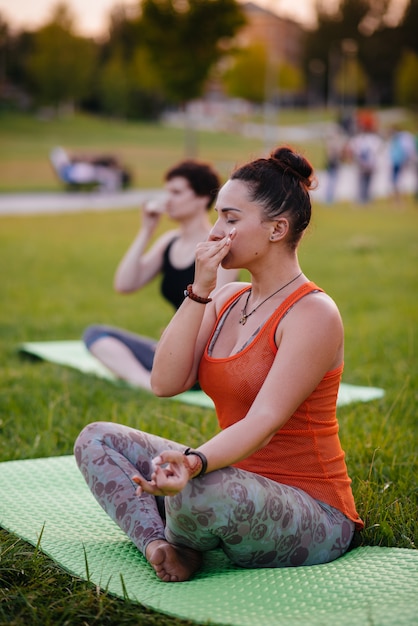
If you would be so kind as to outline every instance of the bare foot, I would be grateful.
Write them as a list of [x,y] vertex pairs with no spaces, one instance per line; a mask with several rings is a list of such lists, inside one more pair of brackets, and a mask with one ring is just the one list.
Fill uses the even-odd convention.
[[165,582],[182,582],[187,580],[200,568],[202,561],[202,554],[199,552],[190,548],[175,546],[163,540],[156,540],[149,543],[146,549],[146,557],[159,579]]

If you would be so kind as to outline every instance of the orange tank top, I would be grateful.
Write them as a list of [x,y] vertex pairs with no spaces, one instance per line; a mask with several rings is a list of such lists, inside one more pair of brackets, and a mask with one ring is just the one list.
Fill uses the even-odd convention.
[[[239,468],[259,474],[275,481],[302,489],[314,498],[330,505],[341,511],[361,529],[364,524],[357,514],[345,461],[345,456],[339,440],[336,413],[336,401],[343,368],[343,365],[327,373],[316,388],[275,435],[265,447],[235,464]],[[223,429],[244,418],[255,399],[272,364],[277,352],[274,336],[278,325],[284,316],[301,298],[314,291],[323,291],[310,281],[294,291],[275,311],[262,327],[256,336],[242,351],[227,358],[214,358],[210,356],[208,350],[221,319],[228,310],[249,287],[242,289],[226,302],[220,313],[214,330],[208,342],[199,367],[199,381],[202,388],[212,399],[215,405],[219,426]]]

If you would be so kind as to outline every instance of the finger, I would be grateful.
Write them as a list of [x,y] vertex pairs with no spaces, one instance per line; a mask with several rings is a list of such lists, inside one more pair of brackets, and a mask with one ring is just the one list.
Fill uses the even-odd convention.
[[154,457],[153,461],[154,465],[160,467],[169,463],[178,463],[182,461],[183,453],[178,450],[166,450],[162,452],[156,457]]
[[230,246],[230,242],[228,243],[226,237],[221,240],[214,242],[210,242],[204,245],[196,250],[196,264],[204,265],[211,264],[215,267],[223,257],[229,250]]
[[229,245],[236,236],[237,232],[237,231],[235,227],[233,228],[232,228],[228,236],[227,237],[227,242]]
[[153,481],[144,481],[136,488],[135,493],[136,496],[140,497],[145,493],[147,493],[153,495],[164,495],[161,491]]
[[212,241],[217,244],[210,249],[216,254],[220,252],[224,252],[229,250],[229,247],[236,235],[236,229],[232,228],[230,232],[222,238],[217,240]]
[[233,227],[224,237],[220,238],[215,233],[211,231],[208,237],[207,242],[220,242],[232,240],[235,238],[237,232],[235,227]]
[[155,489],[156,485],[155,478],[151,476],[151,481],[148,481],[141,476],[135,475],[131,477],[132,481],[138,486],[136,490],[136,495],[142,495],[143,490],[144,491],[149,492],[150,489]]

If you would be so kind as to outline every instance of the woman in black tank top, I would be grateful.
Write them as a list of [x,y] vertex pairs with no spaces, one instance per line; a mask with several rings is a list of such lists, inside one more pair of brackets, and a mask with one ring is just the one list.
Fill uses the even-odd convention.
[[[146,203],[142,211],[141,228],[122,259],[116,271],[114,283],[115,290],[121,293],[131,293],[140,289],[161,273],[161,294],[175,309],[179,308],[184,298],[184,291],[194,278],[194,259],[196,244],[207,239],[212,226],[209,216],[209,210],[220,186],[219,175],[207,164],[189,160],[182,162],[170,169],[165,176],[165,195]],[[94,324],[84,331],[83,340],[88,350],[119,378],[139,387],[150,389],[150,377],[157,340],[111,326]],[[165,232],[150,246],[151,239],[163,214],[167,215],[178,223],[178,229]],[[218,276],[218,286],[237,279],[237,271],[221,269]]]

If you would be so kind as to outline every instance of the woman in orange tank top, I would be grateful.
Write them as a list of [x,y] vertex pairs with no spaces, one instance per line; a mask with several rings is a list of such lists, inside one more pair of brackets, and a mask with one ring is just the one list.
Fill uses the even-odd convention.
[[[278,148],[267,158],[259,158],[237,169],[219,192],[216,207],[218,218],[207,241],[197,245],[195,282],[185,288],[185,300],[163,334],[156,353],[151,382],[157,396],[172,396],[190,388],[197,380],[215,404],[221,432],[195,449],[117,424],[102,422],[85,427],[74,446],[77,463],[97,500],[146,557],[160,579],[167,582],[187,580],[200,567],[203,552],[220,547],[236,565],[249,568],[311,565],[335,560],[348,549],[355,529],[363,526],[356,511],[344,457],[339,440],[336,413],[337,394],[343,368],[343,326],[336,304],[301,272],[296,249],[311,218],[310,190],[314,173],[308,161],[288,148]],[[251,284],[231,283],[214,292],[218,266],[228,269],[246,268],[251,276]]]

